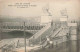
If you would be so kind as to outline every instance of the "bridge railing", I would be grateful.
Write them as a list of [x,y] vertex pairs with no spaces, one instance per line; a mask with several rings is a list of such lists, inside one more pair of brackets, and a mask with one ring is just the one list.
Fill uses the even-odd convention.
[[29,39],[35,38],[33,39],[35,39],[39,37],[45,30],[46,32],[46,28],[47,30],[50,26],[50,24],[47,25],[34,35]]

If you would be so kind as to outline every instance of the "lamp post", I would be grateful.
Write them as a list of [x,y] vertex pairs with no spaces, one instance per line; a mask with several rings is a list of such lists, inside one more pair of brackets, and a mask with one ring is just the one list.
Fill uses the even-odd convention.
[[24,39],[25,51],[23,52],[26,52],[26,39],[25,28],[25,21],[24,24],[24,28],[23,26],[24,30]]

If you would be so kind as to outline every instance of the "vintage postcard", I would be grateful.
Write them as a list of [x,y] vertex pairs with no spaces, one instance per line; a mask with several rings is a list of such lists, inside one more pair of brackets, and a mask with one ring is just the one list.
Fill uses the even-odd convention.
[[0,52],[80,52],[80,0],[0,0]]

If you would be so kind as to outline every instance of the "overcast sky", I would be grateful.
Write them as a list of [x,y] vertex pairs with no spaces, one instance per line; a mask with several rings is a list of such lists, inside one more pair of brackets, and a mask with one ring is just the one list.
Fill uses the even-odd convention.
[[[80,17],[79,13],[80,14],[79,12],[80,10],[79,11],[80,7],[79,8],[80,3],[79,5],[80,1],[78,0],[43,0],[45,1],[41,0],[27,0],[29,1],[25,0],[5,0],[7,1],[3,0],[0,0],[0,15],[7,16],[22,16],[27,18],[28,17],[32,17],[45,15],[45,13],[47,12],[43,11],[42,7],[43,8],[48,4],[49,4],[50,12],[53,16],[53,18],[58,19],[61,17],[62,17],[60,11],[65,9],[66,7],[68,15],[70,19],[76,19]],[[11,7],[7,5],[12,5],[16,3],[29,3],[29,2],[31,3],[29,4],[36,5],[35,7],[23,8],[19,8],[11,6],[13,7]]]

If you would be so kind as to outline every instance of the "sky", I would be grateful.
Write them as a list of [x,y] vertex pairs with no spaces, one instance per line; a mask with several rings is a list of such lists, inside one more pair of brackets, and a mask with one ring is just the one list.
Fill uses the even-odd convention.
[[[52,17],[55,21],[57,18],[57,20],[61,17],[63,17],[60,12],[60,11],[65,9],[66,7],[67,11],[67,14],[70,20],[71,19],[78,19],[80,17],[79,13],[80,14],[79,10],[80,12],[80,5],[79,7],[80,3],[80,0],[0,0],[0,15],[5,16],[21,16],[26,18],[31,17],[44,16],[48,15],[46,14],[48,13],[44,10],[46,9],[42,9],[45,8],[49,7],[49,11],[52,15]],[[18,8],[15,6],[8,6],[11,5],[16,5],[16,3],[30,3],[30,5],[35,5],[34,7],[32,6],[33,7],[23,8]],[[17,17],[12,17],[15,18]]]

